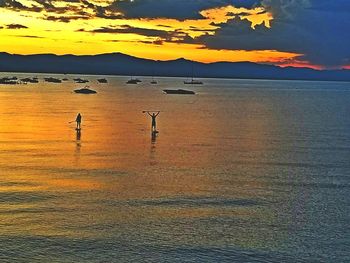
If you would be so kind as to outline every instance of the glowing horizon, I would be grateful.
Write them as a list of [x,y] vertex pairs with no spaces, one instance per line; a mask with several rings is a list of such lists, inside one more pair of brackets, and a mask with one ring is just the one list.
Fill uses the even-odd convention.
[[[123,1],[53,1],[47,4],[34,0],[21,0],[15,3],[5,0],[4,5],[0,5],[0,52],[25,55],[32,54],[55,54],[92,55],[118,52],[137,57],[156,60],[169,60],[181,58],[206,63],[223,61],[234,62],[246,61],[279,65],[284,66],[308,67],[321,69],[326,67],[306,59],[303,53],[290,50],[277,48],[263,44],[258,48],[251,46],[248,40],[246,45],[239,43],[246,35],[256,34],[256,40],[275,29],[275,21],[281,15],[264,5],[242,6],[229,5],[204,7],[195,12],[193,16],[179,17],[167,14],[162,17],[147,17],[148,13],[133,14],[141,4],[147,5],[147,1],[140,0],[131,2]],[[227,30],[233,30],[233,37],[225,34]]]

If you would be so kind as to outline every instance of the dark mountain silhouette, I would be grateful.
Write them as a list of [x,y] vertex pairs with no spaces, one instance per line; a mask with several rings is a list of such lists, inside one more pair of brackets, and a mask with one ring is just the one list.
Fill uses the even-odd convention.
[[315,70],[308,68],[296,68],[290,67],[282,68],[277,66],[247,62],[220,62],[207,64],[181,59],[166,61],[158,61],[138,58],[119,53],[77,56],[73,55],[64,55],[60,56],[51,54],[29,55],[14,55],[6,53],[0,53],[0,72],[17,72],[40,73],[61,73],[84,74],[109,75],[125,75],[144,76],[148,75],[190,77],[192,73],[192,65],[193,65],[195,77],[224,78],[282,79],[317,80],[327,80],[350,81],[350,70]]

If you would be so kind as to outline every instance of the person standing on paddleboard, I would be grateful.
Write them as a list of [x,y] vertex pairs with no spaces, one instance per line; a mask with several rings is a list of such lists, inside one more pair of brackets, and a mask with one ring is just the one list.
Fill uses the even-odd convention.
[[80,113],[79,112],[76,118],[76,125],[77,123],[76,129],[79,130],[81,129],[81,121],[82,117]]
[[152,114],[149,112],[147,112],[150,117],[151,115],[152,121],[152,132],[157,132],[156,127],[156,117],[159,115],[160,111],[156,112],[158,113],[152,113]]

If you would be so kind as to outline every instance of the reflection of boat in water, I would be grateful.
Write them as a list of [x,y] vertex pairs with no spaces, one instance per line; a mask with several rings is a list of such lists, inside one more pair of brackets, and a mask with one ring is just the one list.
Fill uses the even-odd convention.
[[98,79],[96,80],[100,83],[107,83],[108,82],[107,79],[103,78],[102,79]]
[[83,88],[74,90],[75,93],[82,94],[94,94],[98,93],[96,91],[91,89],[87,86],[86,86]]
[[74,78],[76,79],[72,79],[77,83],[86,83],[90,81],[88,80],[87,80],[79,78]]
[[194,95],[195,93],[194,91],[181,89],[164,89],[163,91],[167,94],[172,94],[187,95]]
[[47,82],[54,83],[60,83],[63,81],[61,80],[56,78],[50,77],[46,78],[43,79]]

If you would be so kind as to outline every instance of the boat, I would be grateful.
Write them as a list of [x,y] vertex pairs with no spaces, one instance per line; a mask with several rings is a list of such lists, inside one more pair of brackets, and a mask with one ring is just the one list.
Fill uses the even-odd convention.
[[163,91],[167,94],[172,94],[187,95],[194,95],[195,93],[194,91],[181,89],[164,89]]
[[149,83],[154,84],[158,84],[158,83],[154,78],[152,75],[152,81]]
[[138,83],[137,79],[132,79],[132,78],[125,83],[127,84],[138,84]]
[[65,81],[68,81],[70,79],[67,78],[65,78],[61,80]]
[[202,85],[203,83],[203,82],[196,80],[193,79],[193,78],[189,81],[184,81],[184,84],[197,85]]
[[108,82],[107,79],[103,78],[102,79],[98,79],[96,80],[100,83],[107,83]]
[[74,78],[76,79],[72,79],[77,83],[86,83],[90,81],[88,80],[87,80],[79,78]]
[[82,94],[94,94],[98,93],[96,91],[91,89],[87,86],[86,86],[83,88],[74,90],[75,93]]
[[43,79],[47,82],[54,83],[60,83],[63,81],[61,80],[56,78],[50,77],[49,78],[45,78]]
[[191,80],[187,81],[184,81],[184,84],[195,85],[202,85],[203,83],[202,81],[196,80],[194,78],[194,63],[192,63],[192,75]]
[[25,78],[21,79],[21,82],[26,83],[29,83],[27,82],[32,83],[38,83],[39,82],[37,78]]
[[5,77],[0,79],[0,84],[10,85],[14,85],[19,84],[17,80],[18,79],[14,77],[14,78]]
[[19,79],[16,77],[5,77],[1,79],[11,81],[16,81]]

